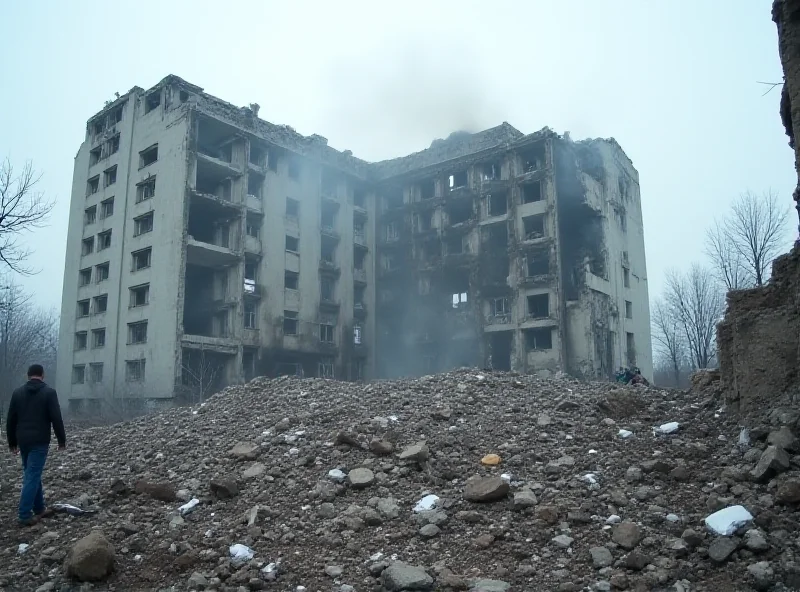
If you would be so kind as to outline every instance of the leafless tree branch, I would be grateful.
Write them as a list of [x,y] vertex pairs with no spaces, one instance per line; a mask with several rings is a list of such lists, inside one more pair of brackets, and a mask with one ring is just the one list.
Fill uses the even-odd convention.
[[16,174],[10,158],[6,158],[0,165],[0,261],[13,271],[25,275],[34,274],[33,270],[25,264],[32,251],[20,243],[21,234],[44,226],[55,204],[51,201],[44,198],[44,194],[36,189],[42,175],[35,171],[30,160],[25,164],[20,172]]

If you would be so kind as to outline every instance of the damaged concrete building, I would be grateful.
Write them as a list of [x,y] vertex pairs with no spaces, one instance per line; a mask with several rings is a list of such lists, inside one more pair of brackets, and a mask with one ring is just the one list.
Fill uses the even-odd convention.
[[546,128],[527,136],[506,123],[476,134],[457,132],[420,153],[372,164],[329,147],[325,138],[259,119],[257,104],[236,108],[173,75],[148,90],[135,87],[90,118],[75,162],[65,266],[57,385],[75,411],[115,400],[134,407],[202,399],[222,387],[260,375],[296,374],[353,380],[429,373],[467,364],[541,374],[562,371],[581,377],[611,377],[619,365],[638,365],[647,377],[652,372],[648,294],[638,173],[614,139],[575,142]]

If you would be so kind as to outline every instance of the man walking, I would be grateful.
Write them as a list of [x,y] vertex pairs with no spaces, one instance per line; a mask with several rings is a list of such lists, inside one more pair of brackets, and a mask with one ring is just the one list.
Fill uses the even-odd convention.
[[24,526],[31,526],[50,513],[45,504],[41,479],[49,448],[51,437],[51,426],[56,435],[59,450],[64,450],[66,446],[66,436],[56,391],[44,382],[44,371],[42,365],[34,364],[29,367],[27,374],[28,379],[27,383],[13,392],[7,416],[7,438],[10,451],[14,454],[20,454],[24,473],[23,482],[19,505],[19,523]]

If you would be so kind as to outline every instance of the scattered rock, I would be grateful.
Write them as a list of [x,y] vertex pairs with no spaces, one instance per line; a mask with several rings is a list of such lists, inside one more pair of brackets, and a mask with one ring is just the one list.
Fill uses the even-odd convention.
[[788,455],[784,449],[773,446],[769,446],[763,453],[758,463],[751,473],[755,481],[760,482],[766,482],[774,476],[787,470],[791,464]]
[[382,572],[381,577],[384,588],[389,592],[402,591],[424,591],[433,589],[434,580],[423,568],[409,565],[401,562],[395,562],[390,565]]
[[79,581],[90,582],[103,580],[112,573],[115,563],[115,549],[100,530],[96,530],[78,541],[72,548],[65,562],[66,575]]
[[614,560],[611,551],[605,547],[594,547],[589,550],[594,567],[598,568],[598,569],[610,566]]
[[478,502],[491,502],[503,499],[507,496],[510,490],[510,484],[500,477],[473,477],[467,481],[464,496],[467,501]]
[[430,453],[427,444],[424,442],[420,442],[406,448],[398,454],[398,459],[402,461],[406,461],[425,462],[429,457]]
[[496,454],[486,454],[481,460],[481,464],[488,466],[494,466],[499,465],[501,461],[501,457]]
[[522,509],[534,506],[538,503],[536,496],[532,491],[525,489],[514,493],[513,504],[514,509]]
[[210,482],[210,488],[212,495],[221,500],[229,499],[239,494],[239,488],[236,481],[226,478],[218,478],[220,479],[215,479]]
[[732,538],[728,537],[719,537],[714,540],[709,547],[708,554],[711,560],[718,563],[722,563],[728,560],[728,558],[738,549],[738,542]]
[[242,461],[252,461],[257,459],[260,454],[260,448],[257,444],[250,442],[239,442],[230,451],[230,455],[236,459]]
[[370,469],[362,468],[357,468],[349,471],[348,478],[351,486],[355,489],[363,489],[372,485],[375,481],[375,475]]
[[615,526],[613,531],[612,540],[626,550],[631,550],[635,548],[641,539],[641,535],[640,528],[634,523],[625,521]]

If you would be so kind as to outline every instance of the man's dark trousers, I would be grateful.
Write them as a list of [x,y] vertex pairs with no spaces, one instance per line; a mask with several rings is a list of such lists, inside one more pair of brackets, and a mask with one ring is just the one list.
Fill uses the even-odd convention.
[[35,445],[28,447],[20,447],[20,454],[24,473],[19,508],[19,520],[23,521],[31,519],[35,515],[41,514],[45,509],[44,493],[41,479],[49,448],[49,445]]

